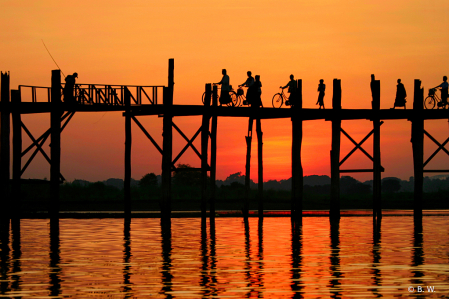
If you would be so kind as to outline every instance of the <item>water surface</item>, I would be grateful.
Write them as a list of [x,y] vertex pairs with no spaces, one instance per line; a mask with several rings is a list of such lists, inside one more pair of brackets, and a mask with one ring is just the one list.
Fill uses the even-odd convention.
[[[44,219],[24,219],[8,228],[3,227],[1,235],[1,254],[0,297],[83,298],[325,298],[356,297],[361,298],[427,296],[444,298],[449,295],[449,216],[429,216],[423,218],[423,226],[414,226],[413,217],[384,217],[381,223],[373,224],[372,217],[343,217],[339,224],[331,225],[326,217],[304,217],[302,227],[293,227],[288,217],[271,217],[259,222],[257,218],[251,218],[246,223],[240,218],[218,218],[213,226],[197,218],[173,218],[170,225],[162,225],[159,219],[133,219],[130,224],[121,219],[64,219],[54,222]],[[435,292],[428,292],[428,287],[432,287]]]

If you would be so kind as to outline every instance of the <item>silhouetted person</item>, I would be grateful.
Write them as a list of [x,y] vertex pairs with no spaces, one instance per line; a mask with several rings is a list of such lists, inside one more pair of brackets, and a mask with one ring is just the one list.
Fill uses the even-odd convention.
[[326,87],[324,83],[323,84],[324,80],[322,79],[320,79],[320,82],[318,86],[318,90],[319,94],[318,99],[316,105],[320,104],[319,105],[319,109],[323,108],[324,109],[325,109],[324,104],[325,89]]
[[260,80],[260,76],[258,75],[256,75],[254,84],[251,86],[254,86],[254,95],[252,103],[251,102],[252,107],[257,107],[261,106],[261,95],[262,91],[261,90],[262,84]]
[[248,88],[247,92],[246,97],[247,100],[242,103],[245,105],[247,105],[253,95],[250,93],[252,93],[254,89],[250,87],[254,84],[254,79],[252,76],[252,75],[251,71],[248,71],[247,74],[248,78],[247,79],[243,84],[239,85],[239,87],[246,87]]
[[405,107],[406,99],[407,94],[404,86],[401,82],[401,79],[398,79],[397,82],[397,89],[396,96],[395,100],[394,107]]
[[66,83],[63,90],[64,100],[65,103],[70,103],[72,104],[76,102],[74,95],[74,89],[76,81],[76,79],[78,76],[78,74],[76,72],[71,75],[66,76],[65,81]]
[[289,98],[290,99],[285,102],[286,105],[291,105],[293,104],[296,93],[296,89],[297,85],[296,81],[294,80],[294,76],[292,73],[290,76],[290,80],[287,84],[287,85],[283,87],[281,86],[280,88],[284,89],[288,87],[288,92],[290,93]]
[[441,88],[441,103],[438,103],[439,106],[443,106],[448,104],[447,100],[448,96],[448,89],[449,85],[447,81],[447,76],[444,76],[443,79],[443,83],[442,83],[434,88]]
[[230,95],[229,97],[230,87],[230,79],[225,68],[222,71],[223,76],[221,81],[215,84],[221,85],[221,93],[219,101],[220,101],[220,104],[226,104],[230,102],[231,100]]

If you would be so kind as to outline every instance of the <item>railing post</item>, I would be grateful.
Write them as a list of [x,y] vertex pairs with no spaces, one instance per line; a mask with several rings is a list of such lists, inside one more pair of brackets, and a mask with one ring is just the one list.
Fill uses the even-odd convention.
[[131,125],[131,113],[130,109],[131,103],[131,96],[129,91],[126,86],[124,92],[125,114],[125,167],[124,190],[124,209],[126,219],[131,217],[131,185],[130,187],[131,181],[131,148],[132,144]]
[[292,123],[292,187],[291,210],[291,219],[298,224],[302,225],[302,211],[303,189],[303,171],[301,155],[303,133],[302,106],[302,79],[297,80],[297,96],[295,104],[291,108],[292,115],[291,119]]
[[21,167],[22,145],[22,139],[21,116],[20,109],[21,99],[21,95],[19,90],[11,90],[12,116],[12,129],[13,133],[12,142],[13,143],[12,148],[13,157],[12,166],[12,174],[13,178],[12,191],[12,195],[14,206],[14,216],[20,219],[20,213],[21,199],[20,195],[21,185]]
[[412,144],[414,168],[414,220],[416,225],[422,222],[422,208],[423,186],[423,155],[424,133],[424,119],[422,114],[423,110],[424,91],[421,87],[421,80],[414,80],[414,98],[413,107],[412,130],[412,136],[411,140]]
[[332,133],[331,166],[331,193],[330,216],[330,220],[340,220],[340,169],[339,165],[340,159],[340,146],[341,138],[340,140],[341,122],[341,80],[337,79],[333,79],[333,94],[332,103],[333,107],[332,116]]
[[60,70],[53,70],[51,80],[51,111],[50,115],[51,129],[51,149],[50,151],[51,155],[50,178],[50,206],[49,210],[51,218],[58,218],[59,210],[59,204],[60,166],[61,127],[61,117],[63,112],[61,102],[61,94],[60,90],[61,86],[61,75]]
[[202,220],[206,220],[207,202],[207,178],[208,156],[208,151],[209,129],[210,114],[209,107],[210,109],[211,88],[211,84],[206,84],[205,88],[205,92],[204,111],[202,118],[201,135],[201,193],[201,214]]
[[1,129],[0,136],[0,192],[1,196],[0,205],[0,213],[1,221],[7,221],[9,226],[11,204],[10,195],[10,186],[9,182],[10,176],[10,77],[9,72],[5,73],[1,72],[1,98],[0,103],[1,107],[0,120]]

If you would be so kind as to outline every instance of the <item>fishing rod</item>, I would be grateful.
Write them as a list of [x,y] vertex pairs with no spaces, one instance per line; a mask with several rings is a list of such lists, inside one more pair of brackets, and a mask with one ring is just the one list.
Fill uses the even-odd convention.
[[55,60],[46,46],[42,38],[41,40],[45,48],[52,59],[56,65],[63,75],[65,77],[66,77],[65,75]]

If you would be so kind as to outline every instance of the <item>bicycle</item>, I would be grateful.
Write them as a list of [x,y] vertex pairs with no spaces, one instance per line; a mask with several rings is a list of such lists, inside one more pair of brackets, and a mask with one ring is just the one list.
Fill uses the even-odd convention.
[[436,93],[436,88],[430,88],[429,90],[428,97],[425,98],[424,103],[424,107],[427,109],[433,109],[437,103],[437,109],[441,108],[444,109],[448,108],[448,103],[443,103]]
[[281,92],[274,95],[272,99],[272,104],[274,108],[281,108],[284,103],[285,102],[289,99],[287,97],[284,93],[284,89],[281,88]]
[[[241,97],[243,95],[237,95],[237,94],[232,88],[232,86],[230,86],[229,96],[231,100],[231,101],[225,104],[226,106],[231,107],[237,107],[240,105]],[[204,106],[206,92],[204,92],[202,96],[202,102]],[[217,89],[218,98],[220,98],[220,92],[218,92],[219,88]],[[242,91],[243,93],[243,90]]]

